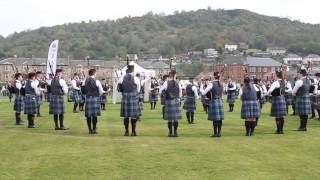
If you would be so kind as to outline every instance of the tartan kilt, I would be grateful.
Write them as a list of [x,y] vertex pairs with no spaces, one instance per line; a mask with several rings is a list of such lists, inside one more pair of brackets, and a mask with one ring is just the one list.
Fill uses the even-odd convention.
[[40,106],[42,103],[42,97],[40,96],[36,96],[36,100],[37,106]]
[[85,116],[88,117],[96,117],[101,115],[101,111],[100,107],[101,109],[100,97],[98,96],[86,96],[85,109]]
[[286,94],[284,95],[285,99],[287,105],[292,105],[293,98],[292,94]]
[[158,101],[158,96],[156,92],[150,92],[149,97],[149,102],[154,102]]
[[31,114],[29,115],[37,114],[37,103],[36,96],[34,96],[26,95],[24,99],[24,114]]
[[310,95],[311,107],[314,108],[315,108],[315,107],[316,103],[315,105],[316,101],[316,96],[314,95]]
[[271,99],[271,104],[272,102],[271,109],[271,116],[274,117],[283,117],[287,115],[286,101],[285,100],[284,96],[272,96]]
[[186,98],[184,102],[183,109],[185,109],[187,111],[195,111],[196,109],[196,101],[194,96],[186,96]]
[[221,98],[217,98],[219,99],[214,99],[209,101],[208,108],[208,120],[215,121],[222,121],[224,118],[224,107],[223,102]]
[[174,120],[180,120],[182,117],[180,106],[180,100],[178,99],[171,99],[173,100],[166,99],[165,101],[165,105],[164,120],[169,120],[167,121]]
[[50,101],[52,95],[53,94],[49,93],[47,95],[47,102],[51,102]]
[[235,102],[236,96],[235,92],[228,92],[227,98],[227,102],[230,104],[234,104]]
[[73,90],[72,97],[71,99],[75,102],[78,103],[80,103],[82,99],[81,94],[82,93],[78,90]]
[[104,93],[104,95],[100,96],[100,102],[105,104],[107,101],[107,97]]
[[137,92],[131,92],[127,93],[122,93],[121,109],[120,116],[126,118],[130,118],[128,117],[135,118],[139,118],[141,115],[141,111],[139,101],[139,97]]
[[260,115],[260,102],[257,100],[246,100],[242,101],[241,113],[241,117],[242,119],[253,118],[258,118]]
[[64,97],[62,96],[55,95],[51,95],[49,107],[49,114],[53,114],[55,115],[60,114],[64,114],[65,112],[65,108]]
[[86,95],[81,93],[81,101],[78,103],[85,103],[86,101]]
[[14,105],[14,109],[13,107],[14,111],[20,112],[24,110],[24,96],[19,96],[21,95],[15,97]]
[[306,95],[302,96],[296,96],[295,109],[295,113],[298,115],[307,115],[311,113],[311,104],[310,97],[309,95]]

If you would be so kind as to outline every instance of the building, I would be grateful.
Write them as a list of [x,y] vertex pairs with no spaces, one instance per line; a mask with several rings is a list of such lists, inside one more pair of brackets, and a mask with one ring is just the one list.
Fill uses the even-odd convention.
[[284,55],[286,53],[286,49],[285,48],[277,47],[270,47],[268,48],[267,48],[266,52],[270,53],[274,56],[279,55]]
[[227,44],[225,45],[225,49],[226,49],[231,52],[234,51],[238,49],[238,45],[232,45]]
[[289,54],[283,58],[284,64],[290,65],[301,64],[302,64],[302,59],[303,61],[302,57],[296,54]]
[[240,44],[239,42],[239,49],[244,50],[245,50],[249,49],[249,45],[245,43],[241,42]]
[[203,54],[204,57],[207,58],[214,58],[218,57],[218,51],[217,51],[214,49],[204,49]]
[[310,62],[312,65],[319,65],[320,63],[320,56],[316,54],[309,54],[309,55],[303,58],[302,63],[306,65],[307,64]]
[[[93,68],[98,70],[97,76],[99,79],[104,78],[110,81],[114,78],[114,74],[115,70],[119,69],[126,66],[126,61],[121,61],[117,59],[109,60],[74,60],[59,58],[58,61],[57,68],[61,68],[64,69],[64,75],[66,80],[70,80],[73,74],[76,73],[87,75],[89,69]],[[9,58],[0,61],[0,83],[4,83],[8,81],[12,80],[16,68],[20,73],[26,74],[33,71],[39,71],[46,72],[46,66],[47,58]],[[146,69],[155,70],[157,76],[159,76],[168,73],[170,69],[169,65],[163,62],[159,61],[151,61],[136,61],[139,65]]]

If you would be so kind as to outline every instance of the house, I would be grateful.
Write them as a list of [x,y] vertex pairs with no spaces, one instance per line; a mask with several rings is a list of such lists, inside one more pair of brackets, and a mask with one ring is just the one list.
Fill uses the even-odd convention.
[[231,52],[237,50],[238,49],[238,45],[234,45],[230,44],[232,45],[226,44],[225,46],[225,50],[226,49]]
[[308,64],[309,62],[313,65],[319,65],[320,63],[320,56],[316,54],[309,54],[309,55],[303,58],[302,63],[304,64]]
[[201,51],[190,51],[187,53],[187,57],[190,59],[199,59],[203,56],[203,52]]
[[270,47],[268,48],[267,48],[266,52],[270,53],[274,56],[279,55],[284,55],[286,53],[286,49],[285,48],[277,47]]
[[302,57],[296,54],[289,54],[283,58],[284,64],[291,65],[298,64],[302,64],[302,59],[303,61]]
[[203,54],[204,57],[209,58],[214,58],[218,57],[218,51],[214,50],[216,49],[210,48],[212,49],[204,49]]

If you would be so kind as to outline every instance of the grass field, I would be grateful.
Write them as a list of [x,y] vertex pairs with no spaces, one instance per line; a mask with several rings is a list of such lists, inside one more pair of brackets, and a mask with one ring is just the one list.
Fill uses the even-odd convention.
[[235,107],[235,112],[231,113],[226,111],[222,138],[212,138],[208,136],[212,131],[211,122],[207,121],[199,102],[196,114],[196,124],[188,125],[184,116],[179,127],[179,138],[167,138],[166,122],[161,119],[161,109],[158,104],[156,111],[151,111],[148,104],[146,104],[142,119],[138,124],[138,137],[123,137],[123,123],[119,116],[120,105],[108,105],[107,109],[99,119],[99,135],[88,135],[86,124],[83,113],[72,114],[72,103],[68,103],[65,123],[71,130],[61,132],[53,130],[53,119],[48,114],[48,103],[42,106],[42,117],[37,119],[38,129],[28,129],[24,126],[14,126],[13,104],[1,102],[0,107],[0,179],[124,179],[245,179],[320,179],[320,123],[316,120],[310,120],[308,132],[300,132],[294,131],[298,126],[298,117],[286,116],[285,135],[274,135],[275,126],[274,121],[269,115],[270,105],[266,104],[263,109],[262,117],[253,137],[244,136],[243,120],[240,119],[240,105],[238,101]]

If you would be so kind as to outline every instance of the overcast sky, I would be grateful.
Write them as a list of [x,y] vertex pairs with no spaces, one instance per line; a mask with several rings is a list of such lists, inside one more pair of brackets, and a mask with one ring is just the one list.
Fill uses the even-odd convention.
[[171,14],[177,10],[194,10],[206,8],[209,6],[213,9],[247,9],[261,14],[284,17],[289,17],[292,19],[310,23],[319,24],[320,22],[319,0],[111,0],[50,0],[0,0],[0,34],[6,36],[15,32],[19,32],[28,29],[35,29],[44,26],[49,26],[72,22],[78,22],[92,20],[98,20],[115,19],[130,15],[133,16],[139,16],[151,11],[158,13],[162,12],[166,14]]

